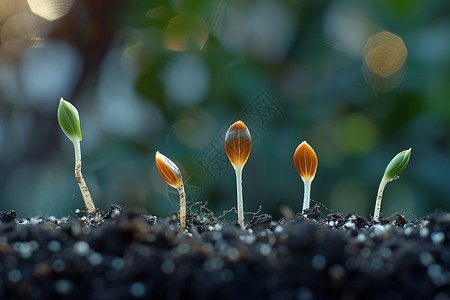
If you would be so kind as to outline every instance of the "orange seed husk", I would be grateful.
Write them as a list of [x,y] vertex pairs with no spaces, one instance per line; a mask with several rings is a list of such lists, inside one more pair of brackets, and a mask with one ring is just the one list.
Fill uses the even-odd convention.
[[237,121],[231,125],[226,133],[225,138],[225,149],[228,157],[230,161],[234,168],[242,168],[245,164],[249,156],[251,148],[251,136],[249,131],[246,125],[241,121]]
[[158,151],[157,151],[155,156],[155,160],[157,168],[160,174],[165,181],[171,186],[177,189],[183,184],[182,180],[182,176],[180,171],[176,164],[169,159]]
[[307,179],[312,180],[314,179],[318,164],[317,156],[312,147],[304,140],[297,148],[294,154],[294,163],[300,175],[303,180]]

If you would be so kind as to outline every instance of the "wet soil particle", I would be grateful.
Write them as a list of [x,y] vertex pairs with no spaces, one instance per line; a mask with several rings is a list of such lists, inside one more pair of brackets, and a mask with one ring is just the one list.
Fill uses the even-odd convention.
[[6,223],[13,222],[15,220],[16,216],[16,212],[13,210],[9,210],[11,211],[0,211],[0,222],[2,223]]
[[75,218],[46,218],[16,219],[8,223],[0,223],[0,299],[243,299],[447,299],[450,291],[450,213],[438,212],[415,222],[393,220],[388,224],[374,223],[356,215],[329,214],[326,218],[312,214],[310,219],[302,214],[288,220],[273,222],[271,215],[254,216],[245,231],[234,225],[211,220],[207,216],[189,215],[189,234],[180,232],[176,213],[166,219],[120,211],[118,207],[112,207],[98,223]]

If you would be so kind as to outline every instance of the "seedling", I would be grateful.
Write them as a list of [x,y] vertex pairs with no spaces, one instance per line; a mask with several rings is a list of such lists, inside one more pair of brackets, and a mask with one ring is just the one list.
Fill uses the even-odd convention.
[[162,177],[169,185],[177,190],[179,194],[180,200],[180,223],[181,231],[184,232],[186,228],[186,195],[182,178],[182,175],[178,167],[175,163],[165,156],[158,151],[157,150],[155,157],[156,165],[159,172]]
[[81,153],[80,142],[82,139],[79,116],[77,109],[70,103],[62,98],[61,97],[57,113],[58,122],[62,130],[65,134],[72,142],[74,146],[75,158],[75,176],[84,200],[87,212],[88,213],[92,214],[96,212],[95,206],[88,188],[81,172]]
[[385,187],[387,183],[393,180],[398,179],[400,174],[406,167],[409,161],[411,153],[411,148],[399,153],[391,160],[386,169],[383,177],[380,183],[377,196],[373,220],[375,221],[379,221],[381,206],[382,198]]
[[236,175],[237,193],[237,202],[238,222],[243,229],[244,227],[244,213],[243,206],[242,183],[242,170],[249,156],[251,148],[251,136],[249,131],[246,125],[241,121],[237,121],[231,125],[226,133],[225,138],[225,149],[228,157],[235,170]]
[[312,147],[304,140],[297,148],[294,154],[294,163],[304,183],[304,191],[303,206],[302,211],[310,207],[310,198],[311,184],[314,179],[318,164],[317,156]]

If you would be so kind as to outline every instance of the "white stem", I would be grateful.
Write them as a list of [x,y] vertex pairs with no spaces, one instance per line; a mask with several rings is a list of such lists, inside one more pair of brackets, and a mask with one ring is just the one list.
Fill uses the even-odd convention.
[[302,211],[306,210],[304,209],[309,209],[310,205],[310,198],[311,184],[312,180],[308,178],[304,179],[303,178],[304,186],[304,191],[303,206]]
[[374,213],[373,220],[375,221],[379,221],[379,216],[380,216],[382,197],[386,184],[390,181],[383,177],[380,183],[377,196]]
[[185,232],[186,226],[186,195],[183,183],[178,189],[178,190],[180,198],[180,227],[182,232]]
[[239,225],[240,223],[241,228],[244,228],[244,214],[243,203],[242,184],[242,169],[243,168],[239,167],[235,169],[236,173],[236,177],[237,193],[237,204],[238,220]]
[[72,143],[74,144],[75,156],[75,176],[81,192],[84,200],[87,212],[88,213],[95,213],[96,209],[88,188],[82,175],[81,170],[81,152],[80,141],[81,140],[77,139]]

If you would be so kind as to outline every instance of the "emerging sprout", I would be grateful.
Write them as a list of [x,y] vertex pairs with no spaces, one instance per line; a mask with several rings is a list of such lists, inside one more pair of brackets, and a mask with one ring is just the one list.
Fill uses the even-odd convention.
[[309,208],[310,204],[310,196],[311,184],[314,179],[318,164],[318,160],[316,154],[310,145],[304,140],[297,148],[294,154],[294,163],[304,183],[304,193],[303,206],[302,211]]
[[60,101],[57,113],[58,122],[62,130],[65,134],[72,142],[74,146],[75,154],[75,176],[81,191],[85,204],[88,213],[95,213],[96,209],[88,188],[82,175],[81,170],[81,153],[80,142],[82,139],[79,116],[77,109],[70,103],[61,98]]
[[411,153],[411,148],[399,153],[391,160],[386,169],[383,177],[380,183],[377,196],[373,220],[375,221],[379,221],[381,206],[382,198],[385,187],[387,183],[393,180],[397,179],[400,174],[406,167],[409,161]]
[[235,170],[236,175],[237,191],[237,200],[238,222],[243,229],[244,227],[244,213],[243,206],[242,183],[242,170],[249,156],[251,148],[251,136],[249,131],[246,125],[241,121],[237,121],[231,125],[226,133],[225,138],[225,149],[228,157]]
[[175,188],[179,192],[180,200],[180,226],[183,233],[186,228],[186,196],[183,182],[181,173],[177,165],[168,158],[157,151],[155,157],[156,165],[159,172],[162,177],[171,187]]

